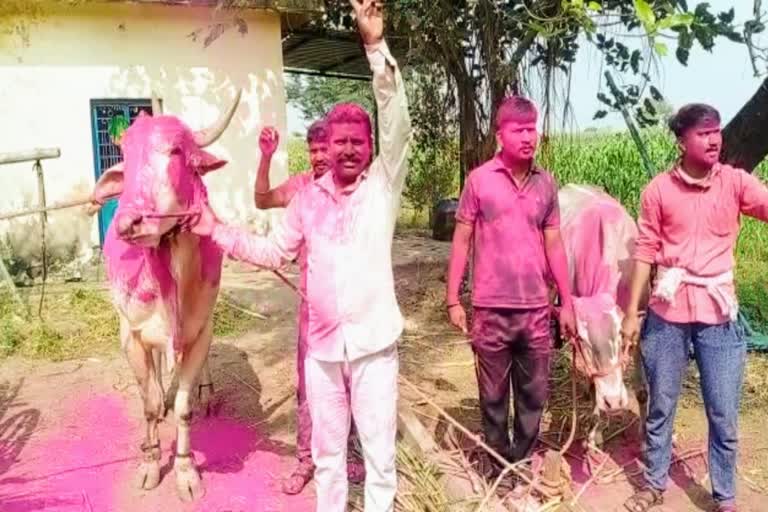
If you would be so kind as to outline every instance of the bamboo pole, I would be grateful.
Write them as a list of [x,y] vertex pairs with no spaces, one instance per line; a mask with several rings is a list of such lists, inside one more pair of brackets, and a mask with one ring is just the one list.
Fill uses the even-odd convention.
[[42,309],[44,301],[45,292],[45,288],[48,272],[47,245],[46,241],[47,215],[47,209],[43,170],[39,159],[32,165],[36,175],[38,190],[38,196],[40,213],[41,235],[41,256],[43,269],[41,293],[38,309],[38,317],[42,318]]
[[49,206],[43,207],[29,208],[4,214],[0,214],[0,221],[5,220],[9,220],[18,217],[55,210],[57,210],[86,205],[92,202],[91,197],[87,198],[83,198],[54,204]]
[[61,154],[60,148],[35,148],[37,149],[23,151],[0,153],[0,165],[5,164],[22,163],[32,161],[37,161],[45,159],[50,159],[59,158]]

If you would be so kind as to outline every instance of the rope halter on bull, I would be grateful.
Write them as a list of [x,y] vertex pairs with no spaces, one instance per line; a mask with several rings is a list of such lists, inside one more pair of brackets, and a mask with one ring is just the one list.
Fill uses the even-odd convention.
[[[618,331],[621,341],[621,355],[615,362],[599,369],[597,368],[589,350],[584,347],[586,343],[581,333],[569,336],[568,340],[572,348],[572,380],[575,387],[576,367],[580,359],[583,374],[592,382],[597,378],[606,377],[620,368],[623,373],[628,367],[631,357],[638,345],[638,340],[635,338],[627,340],[623,331],[620,327]],[[599,417],[587,437],[585,459],[591,477],[590,481],[599,484],[608,484],[622,477],[627,478],[636,476],[643,471],[643,464],[635,459],[608,472],[604,470],[610,456],[598,447],[595,441],[595,436],[600,423]],[[576,395],[574,387],[572,408],[574,419],[577,415]],[[610,437],[616,436],[634,424],[636,420],[633,420]],[[630,473],[627,468],[635,463],[639,468]],[[616,309],[615,321],[620,324],[620,317]],[[643,310],[639,315],[641,323],[646,314]],[[564,448],[568,448],[573,439],[569,439]],[[597,454],[602,458],[598,463]],[[596,408],[595,415],[599,414]]]

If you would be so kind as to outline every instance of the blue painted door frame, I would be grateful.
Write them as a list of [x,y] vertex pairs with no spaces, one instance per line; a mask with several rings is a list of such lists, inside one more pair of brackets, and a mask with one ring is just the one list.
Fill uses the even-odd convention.
[[[106,170],[122,160],[122,155],[119,147],[114,144],[110,138],[108,129],[110,120],[115,116],[122,115],[132,123],[142,110],[152,115],[151,99],[95,99],[90,101],[90,108],[92,131],[92,141],[94,161],[94,174],[96,182]],[[118,204],[118,199],[111,199],[101,209],[98,216],[100,244],[102,245]]]

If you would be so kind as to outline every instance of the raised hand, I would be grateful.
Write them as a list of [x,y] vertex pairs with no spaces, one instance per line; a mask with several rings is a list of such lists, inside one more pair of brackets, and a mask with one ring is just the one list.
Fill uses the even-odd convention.
[[383,38],[383,9],[382,2],[378,0],[350,0],[350,4],[355,12],[359,31],[364,43],[368,45],[379,43]]
[[278,147],[279,141],[279,133],[272,127],[265,127],[261,132],[259,140],[259,146],[262,153],[265,157],[272,157]]

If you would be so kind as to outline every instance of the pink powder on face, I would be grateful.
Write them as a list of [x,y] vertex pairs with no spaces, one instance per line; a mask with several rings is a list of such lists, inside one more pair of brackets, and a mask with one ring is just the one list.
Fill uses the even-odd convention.
[[538,135],[535,117],[533,120],[513,120],[505,121],[498,130],[498,137],[501,143],[501,152],[504,158],[509,162],[522,162],[531,161],[534,157],[538,142]]
[[372,156],[372,147],[370,134],[365,123],[361,122],[331,122],[330,127],[330,142],[328,155],[334,175],[340,183],[348,184],[354,182],[361,173],[370,165]]

